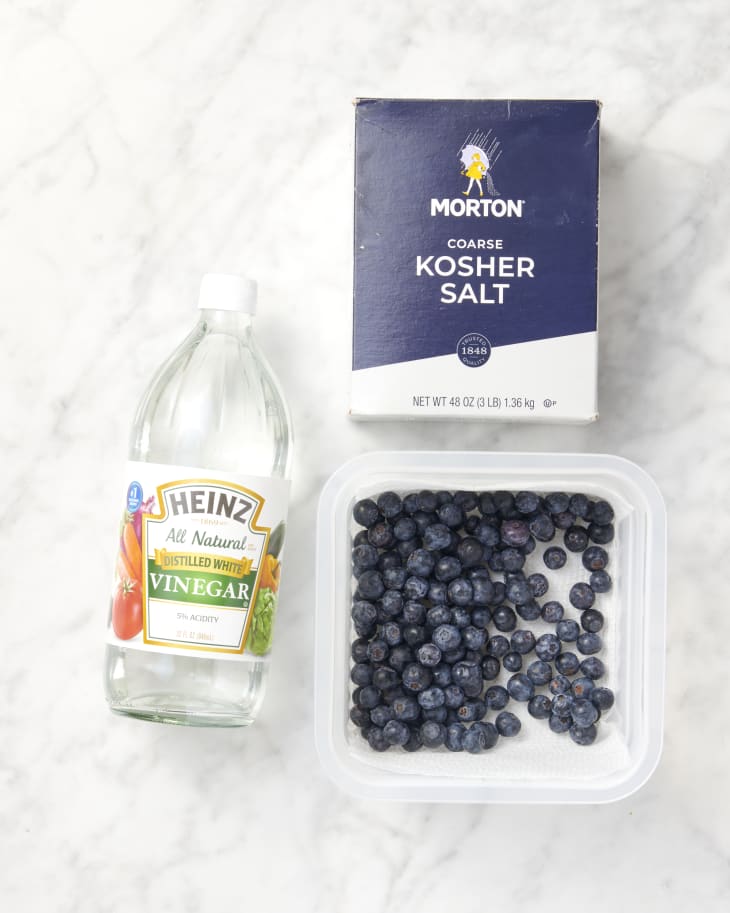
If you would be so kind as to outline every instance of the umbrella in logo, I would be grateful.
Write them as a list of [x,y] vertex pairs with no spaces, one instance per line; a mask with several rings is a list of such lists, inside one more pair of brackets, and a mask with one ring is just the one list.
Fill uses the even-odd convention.
[[482,180],[486,181],[488,194],[493,197],[499,195],[494,185],[490,170],[501,155],[500,143],[494,138],[490,138],[491,130],[484,133],[477,131],[469,135],[459,151],[460,161],[463,167],[461,173],[469,178],[469,185],[463,193],[468,197],[476,182],[480,197],[483,196]]

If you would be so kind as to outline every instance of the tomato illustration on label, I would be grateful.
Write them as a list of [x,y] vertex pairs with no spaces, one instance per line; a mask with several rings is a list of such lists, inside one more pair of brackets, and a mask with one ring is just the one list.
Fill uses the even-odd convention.
[[123,640],[128,640],[140,633],[143,625],[141,587],[139,580],[124,579],[118,585],[112,603],[112,627],[117,637]]

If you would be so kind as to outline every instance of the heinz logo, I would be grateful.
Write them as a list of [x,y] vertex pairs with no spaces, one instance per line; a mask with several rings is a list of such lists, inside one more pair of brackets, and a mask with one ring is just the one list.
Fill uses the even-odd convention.
[[253,502],[237,493],[213,488],[200,487],[202,488],[169,490],[165,491],[165,497],[170,515],[191,514],[205,514],[229,518],[245,525],[254,506]]

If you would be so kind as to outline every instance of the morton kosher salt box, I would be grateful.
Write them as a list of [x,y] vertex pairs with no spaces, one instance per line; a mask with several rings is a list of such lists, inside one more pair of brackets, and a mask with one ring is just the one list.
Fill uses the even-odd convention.
[[353,359],[350,412],[354,418],[479,418],[581,422],[596,419],[599,101],[418,100],[361,99],[356,102]]

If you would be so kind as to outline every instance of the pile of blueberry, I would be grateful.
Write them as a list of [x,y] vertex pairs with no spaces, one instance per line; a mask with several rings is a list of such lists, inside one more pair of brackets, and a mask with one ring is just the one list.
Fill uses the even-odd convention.
[[[521,492],[420,491],[403,496],[387,491],[354,504],[353,518],[362,528],[353,539],[352,566],[356,583],[351,612],[356,637],[351,647],[353,692],[350,718],[373,750],[382,751],[398,745],[408,751],[439,748],[476,753],[492,748],[500,737],[514,737],[521,731],[520,717],[505,709],[510,700],[525,704],[531,717],[546,720],[553,733],[568,733],[579,746],[595,742],[598,720],[614,703],[613,691],[597,684],[606,672],[600,657],[604,616],[595,606],[597,596],[611,589],[608,547],[614,537],[614,513],[610,503],[580,494]],[[540,548],[545,569],[558,571],[565,566],[568,552],[581,553],[587,579],[572,584],[568,601],[580,614],[580,622],[565,616],[564,606],[556,600],[537,601],[548,595],[549,579],[541,572],[526,573],[526,562],[539,544],[557,539],[563,543]],[[549,632],[537,636],[523,623],[540,619],[550,625]],[[493,722],[484,720],[489,711],[497,712]]]

